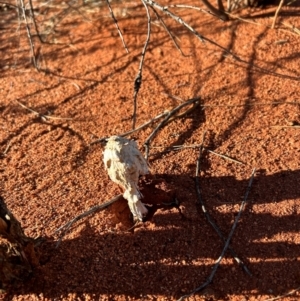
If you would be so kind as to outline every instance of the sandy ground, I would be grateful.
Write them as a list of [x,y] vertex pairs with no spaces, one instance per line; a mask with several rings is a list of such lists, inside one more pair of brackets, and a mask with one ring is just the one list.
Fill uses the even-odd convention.
[[[9,208],[21,223],[26,234],[31,237],[47,237],[46,242],[39,247],[40,263],[29,278],[16,282],[1,298],[9,300],[175,300],[197,288],[206,281],[225,244],[208,223],[197,201],[195,174],[200,144],[205,147],[201,157],[200,183],[202,197],[208,212],[227,238],[244,198],[252,171],[256,170],[248,199],[230,244],[251,272],[249,277],[227,251],[211,284],[189,300],[267,300],[279,296],[286,301],[299,300],[300,272],[300,67],[300,8],[295,6],[283,7],[275,29],[269,29],[276,7],[248,9],[235,13],[245,20],[223,21],[191,9],[172,9],[199,32],[236,55],[235,57],[209,42],[203,43],[179,24],[168,18],[163,18],[185,55],[180,53],[153,14],[152,35],[145,58],[142,84],[137,100],[137,126],[192,98],[200,97],[200,105],[190,113],[169,123],[158,132],[151,143],[149,162],[152,174],[160,183],[146,191],[144,202],[151,205],[176,197],[180,208],[157,206],[149,219],[130,230],[132,222],[126,202],[120,201],[110,208],[94,214],[74,224],[56,248],[59,237],[54,231],[77,215],[120,194],[118,186],[109,180],[102,161],[103,145],[93,142],[99,138],[124,133],[132,128],[133,99],[133,83],[138,71],[141,52],[147,35],[147,20],[144,5],[135,2],[111,3],[129,50],[127,55],[107,8],[81,4],[39,7],[36,11],[39,30],[44,43],[33,37],[38,66],[48,72],[37,72],[32,65],[24,21],[19,23],[15,9],[0,10],[1,49],[0,74],[0,192]],[[144,142],[158,123],[130,135],[144,152]],[[223,158],[209,151],[228,156]],[[185,147],[176,149],[177,144]]]

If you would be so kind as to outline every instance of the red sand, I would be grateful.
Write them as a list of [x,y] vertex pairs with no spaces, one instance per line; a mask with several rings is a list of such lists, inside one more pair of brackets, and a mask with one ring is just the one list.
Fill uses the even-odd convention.
[[[11,300],[175,300],[205,282],[224,245],[198,209],[194,177],[199,150],[194,148],[167,151],[169,146],[201,144],[204,132],[204,147],[242,162],[238,164],[205,151],[201,161],[201,190],[208,210],[225,235],[229,233],[245,193],[253,167],[257,169],[246,207],[235,231],[231,245],[252,272],[253,278],[246,275],[227,252],[211,284],[189,300],[266,300],[292,291],[300,286],[300,169],[300,83],[300,37],[285,24],[300,28],[299,7],[283,7],[276,29],[269,29],[276,7],[245,10],[237,13],[251,23],[235,20],[223,22],[194,10],[174,10],[198,31],[237,55],[241,60],[236,60],[217,47],[201,41],[169,18],[165,20],[186,56],[181,56],[166,33],[153,16],[152,36],[145,59],[142,85],[138,97],[137,124],[141,124],[193,97],[201,96],[201,106],[185,117],[174,120],[160,131],[151,144],[150,161],[152,173],[164,181],[157,187],[177,196],[182,214],[177,208],[158,208],[151,220],[139,225],[130,231],[130,214],[124,202],[82,220],[73,226],[57,248],[55,230],[75,216],[119,194],[119,188],[109,180],[102,162],[102,145],[90,143],[101,137],[119,134],[132,129],[133,85],[147,31],[147,21],[143,5],[130,2],[123,4],[111,3],[130,51],[127,55],[106,7],[101,10],[70,10],[52,23],[45,16],[57,14],[53,9],[38,16],[40,30],[47,44],[34,39],[39,65],[50,72],[36,72],[30,61],[30,52],[24,24],[18,30],[18,19],[14,10],[1,11],[0,114],[0,193],[29,236],[45,236],[49,239],[40,247],[41,261],[31,278],[17,284],[2,298]],[[142,152],[144,142],[156,125],[152,125],[129,136],[136,139]],[[22,107],[20,103],[41,114],[71,119],[43,119]],[[300,292],[279,299],[287,301],[299,300]],[[155,203],[157,198],[149,192],[146,197],[145,203]]]

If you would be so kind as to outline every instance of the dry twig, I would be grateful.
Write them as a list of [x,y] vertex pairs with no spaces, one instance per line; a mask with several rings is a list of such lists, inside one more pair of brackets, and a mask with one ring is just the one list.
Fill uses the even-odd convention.
[[96,205],[92,207],[87,211],[75,217],[71,220],[62,226],[58,228],[55,232],[56,233],[62,231],[60,235],[60,237],[56,245],[56,247],[58,247],[62,239],[66,233],[74,223],[91,214],[93,214],[108,207],[109,206],[120,199],[123,196],[120,194],[115,197],[104,203],[99,205]]
[[151,7],[151,8],[155,14],[157,18],[160,22],[164,28],[166,32],[167,32],[174,44],[176,48],[180,53],[181,55],[185,56],[180,47],[176,41],[175,38],[169,30],[167,26],[164,21],[157,12],[154,7]]
[[32,0],[29,0],[29,8],[30,14],[33,24],[36,34],[40,42],[42,43],[45,41],[43,41],[39,32],[35,17],[34,11],[32,3]]
[[136,121],[137,101],[137,96],[141,86],[142,82],[142,70],[146,52],[150,40],[151,30],[151,19],[148,7],[144,0],[141,0],[146,10],[148,22],[148,28],[146,41],[145,43],[142,51],[140,63],[138,73],[135,79],[134,84],[134,102],[133,117],[132,115],[133,121],[133,127],[131,128],[135,129]]
[[[165,112],[158,115],[152,119],[148,121],[140,126],[134,129],[121,134],[119,134],[116,136],[125,137],[133,133],[143,129],[144,128],[153,123],[159,119],[167,115],[168,113],[169,112]],[[101,143],[105,141],[108,137],[102,137],[90,143],[91,145],[97,143]]]
[[59,120],[72,120],[72,118],[66,118],[53,116],[40,114],[40,113],[26,106],[22,103],[17,100],[15,101],[23,108],[34,114],[38,117],[39,117],[44,121],[48,119]]
[[231,56],[235,58],[236,60],[241,61],[241,59],[224,47],[219,44],[208,38],[203,36],[191,26],[182,19],[182,18],[168,10],[167,6],[163,6],[160,4],[151,0],[143,0],[144,2],[162,12],[174,20],[181,25],[182,25],[191,32],[198,38],[202,41],[206,41],[216,46],[221,49],[226,53]]
[[279,125],[274,125],[276,126],[271,126],[271,128],[276,128],[280,129],[285,128],[300,128],[300,125],[281,125],[283,126]]
[[2,154],[0,155],[5,156],[6,156],[7,153],[12,143],[12,141],[9,141],[9,142],[6,147]]
[[[191,103],[195,104],[193,106],[184,112],[173,117],[169,119],[167,123],[168,123],[175,119],[176,118],[180,118],[188,114],[192,111],[198,106],[200,105],[200,98],[196,98],[189,101],[184,103],[170,111],[166,111],[162,113],[159,114],[152,119],[134,129],[121,134],[119,134],[116,136],[125,137],[136,132],[145,128],[151,124],[155,122],[161,118],[168,116],[171,112],[174,116],[173,111],[176,110],[174,113],[175,113],[183,107]],[[91,145],[97,143],[101,143],[105,141],[108,137],[102,137],[90,143]]]
[[275,27],[276,21],[281,8],[282,8],[283,4],[284,4],[284,0],[281,0],[277,8],[274,16],[273,21],[271,28],[274,29]]
[[[189,100],[178,106],[172,110],[168,112],[168,113],[164,119],[160,122],[154,130],[148,137],[144,143],[145,150],[146,152],[145,158],[148,159],[150,142],[161,128],[165,126],[168,123],[175,119],[183,116],[187,114],[193,110],[198,106],[200,105],[200,97],[196,97]],[[184,107],[193,104],[193,106],[182,114],[175,116],[174,115]]]
[[110,0],[106,0],[106,2],[108,6],[111,16],[115,24],[120,37],[124,47],[127,53],[129,53],[128,47],[127,46],[125,42],[121,31],[119,27],[117,19],[115,17],[109,1]]
[[224,159],[227,160],[234,162],[238,164],[244,164],[243,162],[236,160],[225,155],[220,154],[208,149],[204,148],[206,150],[211,153]]
[[287,293],[280,296],[274,297],[275,298],[270,298],[263,301],[273,301],[278,300],[284,297],[292,295],[296,292],[300,290],[300,285],[299,287]]
[[167,8],[176,8],[191,9],[200,11],[204,13],[210,14],[210,15],[218,17],[218,15],[212,11],[206,10],[202,8],[195,6],[179,4],[174,4],[172,5],[168,5],[164,7]]
[[39,72],[40,70],[40,69],[37,63],[37,61],[34,48],[34,44],[33,42],[31,33],[29,25],[26,14],[26,10],[24,5],[24,1],[23,0],[19,0],[21,5],[20,5],[22,12],[23,18],[25,23],[27,35],[30,47],[32,57],[32,61],[35,67]]

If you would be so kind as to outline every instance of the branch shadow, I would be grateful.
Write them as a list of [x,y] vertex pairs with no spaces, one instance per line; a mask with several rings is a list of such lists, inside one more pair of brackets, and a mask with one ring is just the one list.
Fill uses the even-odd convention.
[[[220,254],[223,244],[212,230],[206,223],[202,214],[197,214],[195,218],[182,218],[178,212],[171,209],[167,212],[157,211],[151,221],[144,224],[134,233],[117,231],[113,228],[109,231],[98,233],[90,224],[88,219],[83,222],[80,234],[74,238],[66,238],[57,249],[55,240],[50,239],[40,247],[41,263],[32,276],[23,283],[19,283],[6,295],[5,300],[11,300],[12,297],[27,294],[36,294],[53,300],[74,295],[78,298],[85,298],[87,293],[100,300],[103,294],[114,300],[119,295],[141,299],[151,296],[163,296],[167,298],[178,298],[182,295],[191,291],[205,281],[209,275],[214,262]],[[223,299],[230,294],[251,294],[257,297],[262,294],[280,294],[299,286],[300,277],[299,247],[295,235],[300,232],[299,213],[299,206],[296,202],[300,197],[300,170],[282,171],[271,175],[259,174],[254,180],[248,205],[240,220],[231,245],[253,273],[252,277],[247,276],[230,258],[227,254],[206,294],[209,293],[213,299]],[[224,205],[220,200],[231,195],[231,206],[240,202],[248,184],[248,180],[237,180],[233,177],[219,177],[217,178],[200,178],[203,197],[209,211],[224,233],[229,233],[234,212],[224,213],[217,208]],[[182,206],[196,208],[196,195],[189,196],[187,192],[195,191],[193,178],[186,175],[176,176],[163,174],[158,176],[178,187],[183,186],[184,189],[178,189],[178,197]],[[294,209],[290,212],[273,216],[266,211],[255,212],[254,205],[279,204],[286,200],[294,200]],[[272,237],[288,233],[288,238],[272,241]],[[211,191],[218,191],[217,195],[210,195]],[[160,282],[159,286],[153,285]]]

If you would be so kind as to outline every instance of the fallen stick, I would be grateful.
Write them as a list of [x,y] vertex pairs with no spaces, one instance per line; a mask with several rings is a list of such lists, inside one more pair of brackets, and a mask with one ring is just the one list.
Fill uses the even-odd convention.
[[272,24],[271,29],[274,29],[275,27],[276,21],[279,13],[284,3],[284,0],[281,0],[276,10],[273,20]]
[[114,22],[119,35],[122,42],[124,49],[125,47],[126,53],[129,53],[129,51],[124,39],[121,31],[119,27],[117,19],[115,17],[109,1],[110,0],[106,0],[107,5],[109,9],[111,16]]
[[37,71],[40,71],[40,68],[39,68],[35,52],[35,47],[33,41],[32,36],[27,18],[26,11],[25,7],[24,2],[23,0],[20,0],[20,5],[22,13],[22,16],[24,20],[27,34],[28,39],[30,47],[30,49],[32,57],[32,61]]
[[142,0],[141,1],[145,8],[147,16],[148,26],[147,32],[147,36],[141,55],[140,63],[137,75],[134,81],[134,92],[133,101],[134,99],[133,106],[133,114],[132,116],[133,122],[132,128],[134,131],[136,123],[137,101],[137,96],[139,92],[142,82],[142,74],[143,66],[147,48],[150,40],[151,32],[151,19],[148,7],[145,2],[146,1]]
[[60,237],[56,245],[56,247],[58,247],[62,239],[66,233],[74,223],[85,217],[89,215],[97,212],[106,208],[115,202],[119,200],[122,196],[122,194],[120,194],[115,197],[104,203],[99,205],[96,205],[92,207],[87,211],[75,217],[71,220],[62,226],[55,230],[55,233],[62,231],[62,232],[60,235]]
[[[145,123],[140,126],[136,128],[121,134],[119,134],[116,136],[125,137],[136,132],[145,128],[149,125],[155,122],[161,118],[165,117],[163,126],[170,122],[174,120],[175,119],[183,117],[194,110],[194,109],[200,105],[200,97],[196,97],[183,103],[176,107],[172,110],[161,113]],[[182,113],[175,116],[172,116],[185,106],[190,105],[188,104],[193,104],[193,106]],[[108,138],[109,137],[102,137],[90,143],[90,145],[97,143],[101,143],[105,142]],[[162,127],[161,125],[159,125],[159,129],[157,131]],[[155,136],[153,134],[153,136],[150,140]]]
[[22,103],[20,101],[16,100],[16,101],[21,107],[34,114],[38,117],[39,117],[44,121],[48,120],[46,119],[61,120],[73,120],[73,118],[66,118],[53,116],[41,114],[38,112],[26,106]]
[[173,42],[176,48],[180,53],[183,56],[185,56],[180,47],[176,41],[174,36],[172,34],[168,28],[166,24],[159,14],[157,12],[154,7],[151,6],[151,8],[156,16],[157,18],[160,22],[165,30],[166,31]]
[[[146,154],[145,156],[146,160],[148,159],[150,142],[161,128],[165,126],[166,124],[170,122],[176,118],[182,117],[190,112],[200,105],[200,97],[196,97],[189,100],[179,105],[172,110],[168,112],[166,116],[157,126],[154,130],[148,137],[144,143]],[[191,108],[187,110],[183,113],[178,115],[179,116],[174,116],[175,114],[185,106],[189,105],[193,104],[192,108]]]
[[[152,119],[148,121],[140,126],[134,129],[124,133],[120,134],[119,134],[116,136],[125,137],[133,133],[143,129],[144,128],[153,123],[159,119],[167,115],[168,113],[169,112],[165,112],[158,115]],[[90,145],[97,143],[101,143],[105,141],[108,137],[102,137],[90,143]]]
[[238,164],[244,164],[243,162],[236,160],[228,156],[220,154],[208,149],[204,148],[205,150],[211,153],[224,159],[227,160],[234,162]]
[[272,298],[264,300],[265,301],[273,301],[281,299],[284,297],[292,295],[296,292],[300,290],[300,287],[297,288],[285,294]]

